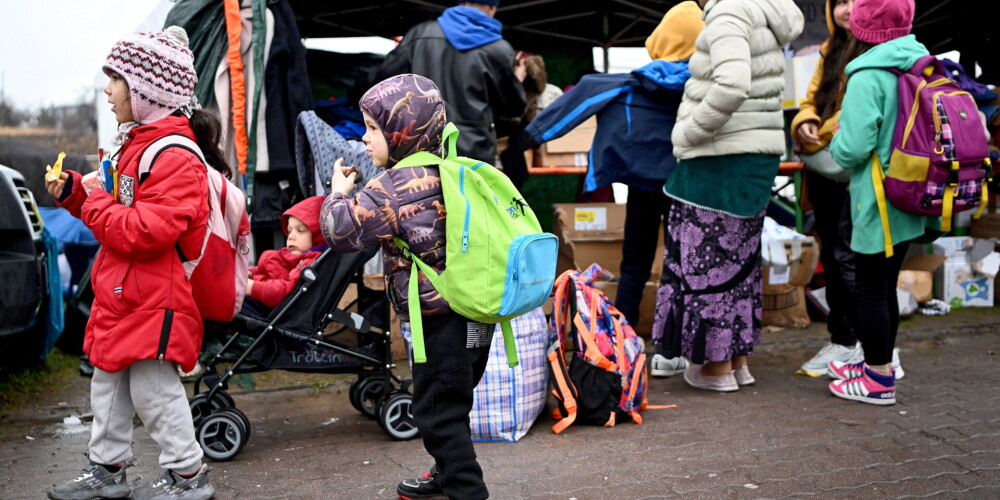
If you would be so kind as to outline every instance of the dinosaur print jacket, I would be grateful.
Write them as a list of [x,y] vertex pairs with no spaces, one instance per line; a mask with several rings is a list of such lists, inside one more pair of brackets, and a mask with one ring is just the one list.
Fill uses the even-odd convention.
[[[408,242],[412,250],[426,263],[439,272],[445,270],[445,210],[438,169],[433,167],[386,169],[376,176],[352,198],[340,193],[332,193],[323,203],[320,215],[321,228],[327,244],[336,251],[348,252],[380,244],[382,248],[385,281],[387,294],[395,309],[405,317],[408,303],[407,294],[411,262],[403,257],[401,251],[392,241],[397,236]],[[422,315],[437,315],[450,311],[448,304],[433,287],[427,278],[420,272],[419,291]]]

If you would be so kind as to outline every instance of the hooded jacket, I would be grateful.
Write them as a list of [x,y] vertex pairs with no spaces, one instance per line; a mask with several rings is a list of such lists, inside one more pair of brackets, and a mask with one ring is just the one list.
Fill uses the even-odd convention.
[[251,278],[254,282],[250,297],[271,308],[276,307],[296,286],[302,269],[317,259],[325,245],[319,221],[320,210],[324,197],[314,196],[297,203],[282,214],[282,229],[288,236],[288,221],[290,217],[295,217],[304,223],[311,231],[313,246],[311,250],[295,254],[287,248],[263,252],[256,266],[250,268]]
[[687,1],[671,9],[647,40],[646,47],[654,61],[627,74],[597,74],[584,76],[576,85],[546,108],[531,122],[526,131],[537,145],[563,136],[591,116],[597,114],[597,130],[588,157],[588,168],[583,189],[589,192],[618,181],[632,188],[651,191],[660,190],[676,164],[667,132],[673,129],[685,82],[690,78],[687,59],[694,51],[694,42],[703,25],[700,19],[701,11],[695,2]]
[[585,178],[584,190],[590,192],[614,182],[626,183],[629,187],[651,191],[660,190],[677,162],[672,153],[673,145],[665,133],[673,128],[685,81],[690,77],[686,61],[672,62],[656,60],[628,74],[597,74],[584,76],[579,83],[541,112],[528,126],[527,132],[537,145],[563,136],[591,116],[597,114],[597,130],[588,157],[589,168]]
[[820,112],[817,108],[815,100],[815,95],[824,76],[825,57],[829,52],[833,40],[833,36],[837,28],[833,19],[832,4],[835,0],[826,0],[826,19],[831,38],[827,39],[820,47],[820,55],[816,68],[807,88],[806,98],[799,105],[799,110],[793,120],[790,128],[792,140],[798,141],[798,128],[806,122],[813,122],[819,125],[817,133],[820,144],[809,144],[799,143],[805,153],[814,153],[828,146],[838,126],[839,110],[825,121],[821,119]]
[[675,156],[679,159],[739,154],[757,154],[780,155],[785,152],[785,136],[781,102],[784,86],[785,58],[781,47],[796,38],[803,30],[803,14],[792,0],[709,0],[705,8],[706,27],[696,41],[696,51],[690,61],[691,79],[687,82],[672,136]]
[[94,298],[84,340],[84,349],[93,364],[104,371],[117,372],[140,360],[157,359],[178,362],[184,371],[193,371],[200,350],[203,332],[202,321],[178,254],[198,255],[208,216],[207,181],[205,167],[195,155],[181,148],[167,149],[158,156],[147,178],[139,179],[137,174],[140,155],[150,143],[168,134],[181,134],[194,140],[187,117],[169,116],[132,130],[118,155],[119,189],[112,195],[98,188],[88,196],[81,184],[81,174],[69,171],[68,196],[57,202],[85,223],[102,246],[93,264],[91,275]]
[[414,73],[427,77],[437,84],[445,101],[448,117],[460,130],[458,154],[494,164],[496,156],[496,136],[493,117],[518,117],[523,113],[526,103],[525,91],[514,73],[515,55],[509,43],[499,37],[500,23],[472,7],[456,6],[445,10],[441,18],[416,25],[407,32],[399,46],[388,54],[384,62],[372,72],[370,80],[376,82],[397,74]]
[[[853,230],[850,247],[857,253],[876,254],[884,251],[884,234],[876,201],[872,177],[872,154],[876,153],[881,161],[883,169],[888,172],[892,140],[896,125],[898,108],[897,75],[883,68],[893,68],[908,71],[919,58],[928,54],[928,50],[911,34],[875,46],[848,64],[846,70],[849,77],[846,92],[842,101],[839,132],[832,139],[830,150],[836,162],[845,169],[852,170],[850,185]],[[887,202],[891,236],[893,245],[912,240],[923,235],[927,224],[933,224],[938,219],[904,213]]]

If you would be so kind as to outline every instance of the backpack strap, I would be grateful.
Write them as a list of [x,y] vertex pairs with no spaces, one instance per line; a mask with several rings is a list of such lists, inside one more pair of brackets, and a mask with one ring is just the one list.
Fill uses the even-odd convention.
[[877,153],[873,153],[871,166],[873,186],[877,203],[884,235],[884,251],[887,258],[892,257],[894,253],[893,248],[888,215],[887,203],[883,183],[885,178],[885,174]]
[[556,388],[551,392],[559,400],[566,411],[566,415],[561,414],[559,407],[553,410],[553,416],[557,421],[552,428],[553,432],[558,434],[574,423],[577,416],[576,388],[569,376],[565,360],[564,342],[566,337],[567,324],[566,319],[569,312],[570,301],[575,297],[576,287],[573,274],[575,271],[570,270],[563,273],[556,281],[552,317],[553,329],[556,339],[550,347],[547,356],[551,371],[553,384]]
[[137,179],[138,184],[141,185],[150,174],[151,169],[159,156],[168,149],[176,147],[189,151],[197,157],[207,169],[208,167],[207,162],[200,148],[195,141],[181,134],[168,134],[153,142],[145,148],[140,158],[138,170]]

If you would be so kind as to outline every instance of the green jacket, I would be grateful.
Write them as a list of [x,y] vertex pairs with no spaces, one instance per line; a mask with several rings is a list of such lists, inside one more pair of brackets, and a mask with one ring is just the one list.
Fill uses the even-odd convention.
[[[839,121],[840,130],[835,134],[830,146],[831,152],[837,163],[847,170],[853,170],[850,184],[853,230],[850,247],[858,253],[873,254],[884,252],[884,235],[875,195],[872,177],[872,152],[877,153],[884,170],[888,172],[892,139],[897,119],[898,98],[897,91],[897,77],[894,73],[877,68],[896,68],[906,72],[922,56],[928,55],[928,50],[911,34],[876,46],[849,63],[846,68],[849,78]],[[893,207],[890,202],[888,209],[891,236],[893,245],[924,236],[926,225],[935,225],[936,219],[905,213]]]

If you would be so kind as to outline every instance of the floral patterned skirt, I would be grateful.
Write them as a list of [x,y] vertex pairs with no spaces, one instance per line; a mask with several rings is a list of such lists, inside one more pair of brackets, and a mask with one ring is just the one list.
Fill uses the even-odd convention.
[[751,354],[752,346],[759,341],[762,311],[762,286],[760,241],[764,212],[748,218],[738,218],[675,200],[670,211],[661,282],[658,290],[656,312],[653,328],[653,341],[658,353],[671,357],[684,354],[694,363],[729,361],[734,356]]

